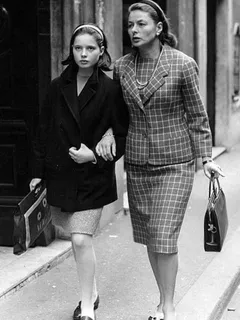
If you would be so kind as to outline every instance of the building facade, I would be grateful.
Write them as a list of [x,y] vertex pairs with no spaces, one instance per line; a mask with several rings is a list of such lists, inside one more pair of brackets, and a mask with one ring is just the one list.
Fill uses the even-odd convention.
[[167,0],[167,9],[172,25],[178,36],[179,42],[179,49],[195,58],[199,66],[200,86],[200,90],[209,116],[210,124],[213,135],[213,145],[217,147],[224,147],[228,150],[237,143],[240,142],[240,113],[239,92],[240,88],[239,75],[240,70],[239,66],[240,60],[240,32],[239,28],[240,20],[240,3],[236,0],[194,0],[190,1],[186,0]]
[[[0,6],[0,214],[7,211],[11,212],[16,204],[28,191],[28,185],[30,178],[31,143],[34,135],[42,101],[46,92],[48,84],[51,79],[59,75],[63,69],[61,62],[68,54],[68,46],[73,28],[80,23],[90,22],[97,23],[106,33],[109,44],[109,50],[114,61],[131,49],[127,33],[127,7],[135,1],[129,0],[26,0],[22,2],[11,0],[2,0]],[[240,73],[240,4],[238,0],[157,0],[169,18],[171,26],[179,41],[179,49],[191,56],[198,62],[200,73],[200,90],[209,115],[210,123],[213,134],[213,145],[222,146],[228,149],[240,140]],[[122,208],[123,178],[123,160],[117,163],[117,174],[119,190],[119,201],[105,209],[105,219]]]

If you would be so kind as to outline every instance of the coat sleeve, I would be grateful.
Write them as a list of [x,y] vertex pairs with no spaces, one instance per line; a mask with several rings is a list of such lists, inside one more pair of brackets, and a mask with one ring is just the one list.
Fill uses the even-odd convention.
[[123,156],[125,152],[126,138],[128,132],[129,120],[128,108],[123,98],[122,91],[120,86],[121,85],[116,83],[116,92],[113,96],[113,105],[111,109],[111,127],[112,127],[116,142],[116,154],[115,161],[116,161]]
[[32,177],[35,178],[44,178],[46,149],[48,136],[49,136],[49,131],[51,123],[52,114],[52,110],[50,100],[50,93],[48,92],[45,98],[42,106],[40,111],[39,120],[37,128],[35,137],[33,141],[33,150],[32,173]]
[[[129,118],[128,109],[126,104],[124,101],[120,84],[115,80],[109,88],[108,99],[108,103],[110,107],[109,109],[111,114],[110,117],[110,122],[108,128],[112,128],[116,143],[116,155],[114,158],[115,162],[121,158],[124,155],[126,142],[126,137],[128,132]],[[94,154],[96,158],[97,162],[100,167],[107,166],[111,161],[106,161],[101,157],[98,156],[94,147]]]
[[212,153],[212,140],[211,129],[210,131],[208,116],[202,101],[199,90],[199,86],[198,67],[195,61],[191,58],[183,65],[183,81],[182,90],[185,110],[186,112],[188,126],[192,142],[196,157],[202,157],[207,156],[211,157]]
[[123,97],[123,93],[121,88],[118,63],[116,62],[114,66],[113,73],[113,79],[116,84],[118,93],[115,96],[115,100],[112,117],[112,126],[116,141],[116,159],[118,159],[125,153],[126,137],[128,132],[129,122],[129,115],[128,108],[125,102]]

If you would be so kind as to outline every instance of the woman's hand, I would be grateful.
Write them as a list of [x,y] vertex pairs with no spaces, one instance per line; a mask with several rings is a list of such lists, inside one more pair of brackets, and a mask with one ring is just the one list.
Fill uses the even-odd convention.
[[225,176],[220,166],[216,164],[216,163],[212,161],[213,162],[207,162],[203,167],[205,175],[210,179],[212,174],[214,173],[214,177],[218,178],[220,176],[224,177]]
[[30,183],[29,185],[30,191],[36,190],[36,193],[38,188],[36,187],[41,183],[42,179],[40,178],[33,178]]
[[86,146],[85,144],[81,144],[80,149],[77,150],[75,147],[71,147],[69,150],[69,154],[72,159],[73,160],[77,163],[80,164],[88,162],[93,162],[95,159],[93,151]]
[[115,155],[116,157],[116,142],[114,136],[115,135],[106,135],[102,137],[102,138],[98,143],[95,149],[97,154],[102,157],[105,161],[109,161],[107,160],[113,161],[114,157]]

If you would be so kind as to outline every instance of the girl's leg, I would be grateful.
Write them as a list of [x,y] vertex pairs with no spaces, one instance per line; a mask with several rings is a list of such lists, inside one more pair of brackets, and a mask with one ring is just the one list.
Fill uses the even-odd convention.
[[[93,301],[95,302],[98,296],[98,293],[96,281],[96,277],[94,276],[93,292]],[[77,268],[78,277],[79,279],[79,283],[81,283],[81,275],[80,271],[81,272],[79,268]],[[76,253],[73,243],[72,244],[72,249],[75,260],[76,262]],[[82,295],[80,290],[79,301],[83,300],[82,299]]]
[[157,282],[162,290],[164,320],[176,320],[176,317],[174,305],[174,295],[176,282],[176,278],[178,269],[178,253],[172,254],[163,254],[149,251],[150,261],[157,261],[155,271],[153,269]]
[[79,277],[79,281],[81,286],[81,314],[82,316],[86,315],[94,319],[93,301],[94,297],[93,298],[94,287],[96,286],[95,281],[95,277],[96,259],[92,241],[92,235],[73,233],[72,236],[72,243],[74,255],[77,267],[77,272]]

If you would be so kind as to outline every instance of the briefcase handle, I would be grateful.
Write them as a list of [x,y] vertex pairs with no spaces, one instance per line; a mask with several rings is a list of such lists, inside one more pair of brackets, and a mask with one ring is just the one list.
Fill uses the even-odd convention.
[[[214,195],[214,198],[216,198],[219,190],[221,189],[220,183],[218,178],[214,176],[214,173],[212,173],[211,176],[209,183],[209,199],[210,199],[212,195],[212,191]],[[216,180],[217,182],[217,187],[216,184]]]
[[39,197],[38,196],[45,187],[44,183],[41,182],[37,185],[36,186],[34,190],[32,190],[32,191],[35,197]]

